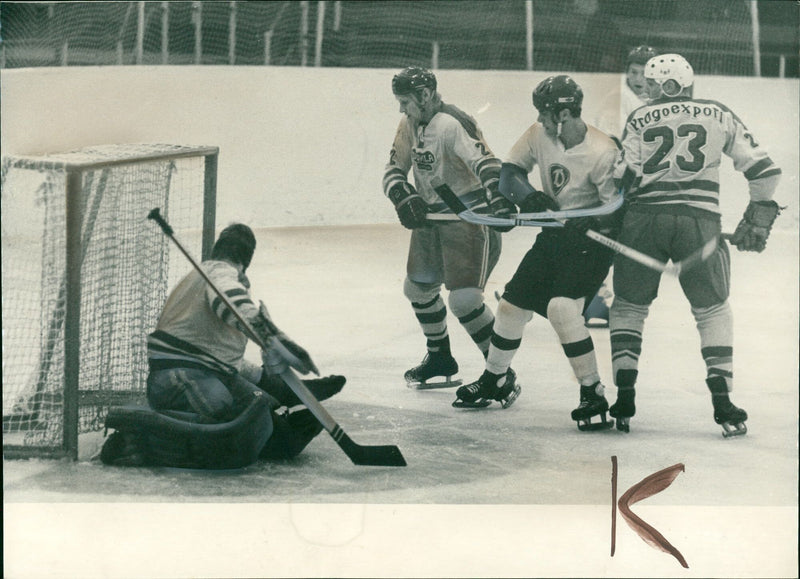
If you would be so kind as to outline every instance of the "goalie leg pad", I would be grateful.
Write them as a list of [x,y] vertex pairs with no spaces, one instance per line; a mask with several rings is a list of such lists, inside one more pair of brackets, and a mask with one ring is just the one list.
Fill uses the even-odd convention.
[[198,469],[238,469],[254,463],[273,431],[270,407],[265,396],[257,393],[241,414],[232,421],[220,423],[206,423],[197,415],[158,412],[146,406],[133,406],[111,407],[106,419],[106,428],[116,430],[105,442],[100,458],[105,464],[114,465],[162,466]]
[[290,459],[300,454],[305,447],[322,431],[323,426],[308,409],[304,408],[284,416],[273,413],[274,432],[259,454],[259,458],[266,460],[281,460]]

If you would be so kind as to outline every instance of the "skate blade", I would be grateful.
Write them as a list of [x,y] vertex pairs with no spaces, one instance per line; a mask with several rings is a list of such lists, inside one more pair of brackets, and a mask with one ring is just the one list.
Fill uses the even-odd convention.
[[721,425],[723,428],[723,437],[727,438],[732,437],[745,435],[747,432],[747,426],[743,423],[739,423],[735,424],[731,423],[722,423]]
[[474,402],[467,402],[460,400],[455,400],[452,404],[453,407],[458,408],[474,409],[479,408],[486,408],[491,404],[491,400],[481,399]]
[[453,380],[449,378],[445,381],[433,382],[407,382],[406,386],[410,389],[417,390],[423,390],[438,389],[456,387],[462,385],[463,380],[459,379]]
[[577,421],[579,431],[596,431],[607,430],[613,428],[614,424],[614,420],[609,420],[603,415],[600,422],[591,423],[591,419]]
[[501,405],[503,409],[510,407],[516,400],[519,396],[521,392],[521,388],[518,384],[515,385],[513,390],[508,397],[501,401]]

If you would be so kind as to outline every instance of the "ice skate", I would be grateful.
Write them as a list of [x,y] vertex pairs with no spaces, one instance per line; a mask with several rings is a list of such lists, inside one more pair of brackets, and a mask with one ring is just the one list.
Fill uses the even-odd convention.
[[[579,430],[584,431],[591,431],[608,429],[614,427],[614,421],[607,419],[606,413],[609,407],[607,401],[603,395],[604,387],[599,381],[594,384],[589,386],[581,386],[580,391],[580,403],[578,407],[572,411],[571,418],[577,422]],[[591,422],[594,416],[600,416],[600,422]]]
[[456,393],[457,398],[452,405],[457,408],[484,408],[490,405],[493,400],[499,402],[504,409],[512,405],[521,392],[521,388],[516,382],[516,373],[510,368],[506,371],[504,383],[498,386],[501,376],[485,371],[479,380],[458,389]]
[[616,402],[610,407],[609,414],[616,419],[616,426],[618,430],[625,432],[630,432],[630,419],[635,413],[635,390],[632,388],[627,388],[623,389],[619,389]]
[[[462,384],[462,379],[453,380],[452,376],[458,372],[459,368],[457,362],[452,356],[450,352],[428,352],[423,360],[421,364],[407,371],[404,376],[409,388],[420,390],[429,389],[454,387]],[[445,378],[440,380],[431,381],[432,378]]]
[[714,377],[706,380],[708,387],[712,394],[712,401],[714,409],[714,421],[723,427],[723,437],[741,436],[747,433],[747,429],[745,422],[748,417],[746,411],[736,406],[730,401],[728,393],[727,384],[723,377]]

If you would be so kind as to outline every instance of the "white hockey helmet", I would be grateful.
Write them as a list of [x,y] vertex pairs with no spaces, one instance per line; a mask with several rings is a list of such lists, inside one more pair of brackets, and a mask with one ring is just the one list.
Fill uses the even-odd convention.
[[[676,96],[684,89],[693,85],[694,81],[694,73],[692,67],[686,59],[678,54],[662,54],[649,59],[646,64],[644,70],[644,75],[646,79],[651,79],[662,87],[662,92],[667,96]],[[663,84],[670,80],[674,81],[680,88],[677,93],[673,94],[667,93],[663,88]]]

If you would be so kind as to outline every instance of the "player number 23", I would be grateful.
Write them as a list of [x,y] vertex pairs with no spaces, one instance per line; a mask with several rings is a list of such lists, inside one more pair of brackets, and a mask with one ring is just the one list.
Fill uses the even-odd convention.
[[652,174],[668,169],[671,161],[668,157],[679,139],[688,139],[687,149],[690,156],[679,154],[675,156],[675,162],[681,170],[689,172],[696,172],[701,170],[705,163],[705,156],[701,149],[706,144],[707,136],[706,130],[702,125],[694,124],[681,125],[675,130],[671,127],[665,126],[651,127],[644,131],[642,139],[646,142],[659,142],[658,148],[643,164],[642,169],[644,174]]

